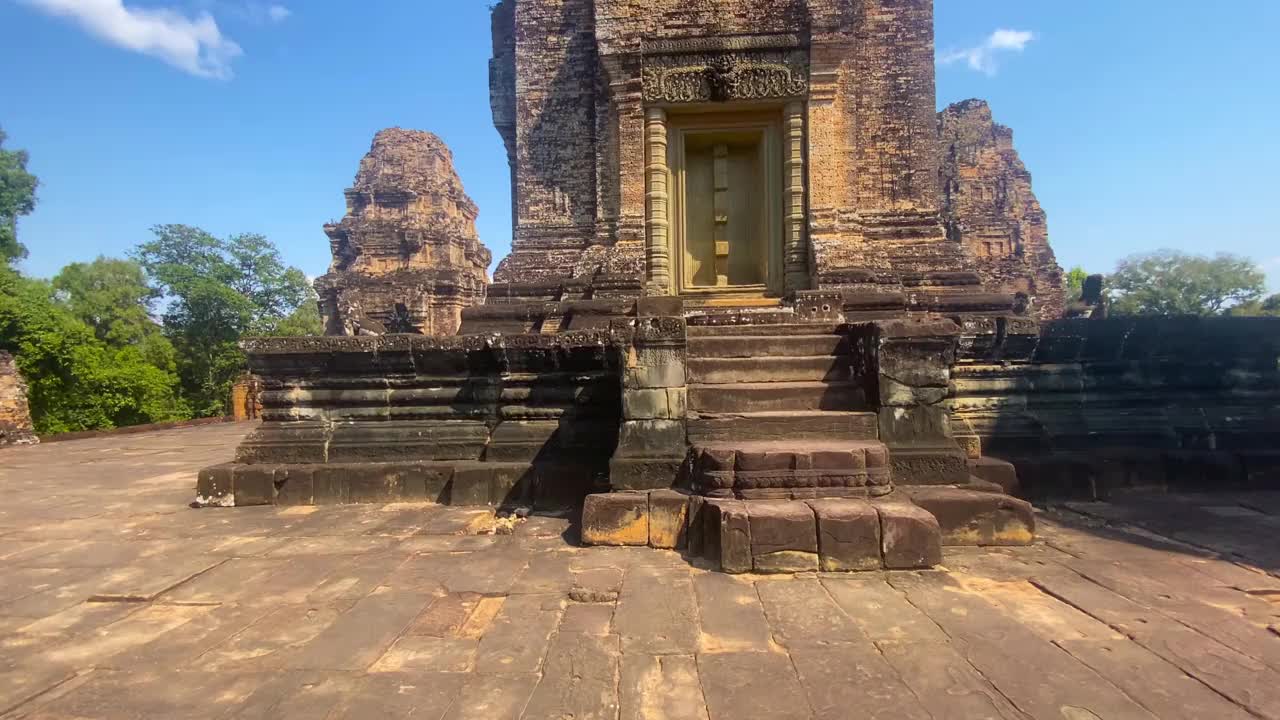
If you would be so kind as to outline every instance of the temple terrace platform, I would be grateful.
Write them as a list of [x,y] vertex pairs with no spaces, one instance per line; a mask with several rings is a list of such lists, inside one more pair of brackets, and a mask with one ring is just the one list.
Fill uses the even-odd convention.
[[1143,496],[1130,500],[1040,508],[1039,540],[1028,548],[946,549],[941,570],[771,577],[710,573],[673,552],[645,548],[579,548],[572,519],[540,516],[505,522],[486,510],[410,504],[189,509],[198,468],[226,461],[250,425],[224,425],[0,450],[0,718],[475,718],[674,719],[1015,718],[1068,719],[1280,718],[1280,493]]

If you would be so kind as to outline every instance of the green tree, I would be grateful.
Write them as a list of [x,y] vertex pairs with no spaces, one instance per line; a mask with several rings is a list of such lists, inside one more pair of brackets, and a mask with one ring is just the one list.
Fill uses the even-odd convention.
[[1088,276],[1087,270],[1080,266],[1075,266],[1067,272],[1064,278],[1064,290],[1066,303],[1069,304],[1078,301],[1082,295],[1084,283]]
[[38,181],[36,177],[27,171],[28,153],[22,150],[4,150],[3,145],[7,135],[0,129],[0,263],[7,264],[27,257],[27,248],[17,240],[17,222],[19,217],[30,214],[35,209]]
[[243,234],[220,240],[201,229],[183,225],[164,225],[153,228],[155,239],[137,246],[133,255],[159,289],[166,304],[163,320],[165,332],[177,350],[179,371],[185,394],[197,414],[206,416],[226,413],[230,387],[245,365],[237,343],[244,334],[270,334],[313,293],[300,269],[285,266],[276,248],[261,235]]
[[113,345],[121,346],[140,342],[149,335],[160,330],[150,315],[151,304],[159,294],[149,286],[141,265],[134,261],[99,257],[91,263],[74,263],[66,266],[54,277],[52,284],[60,299],[74,315],[93,328],[98,339]]
[[1220,254],[1212,258],[1186,254],[1170,250],[1132,256],[1121,261],[1116,270],[1107,280],[1112,312],[1119,314],[1192,315],[1202,316],[1219,315],[1234,307],[1257,301],[1265,291],[1265,275],[1253,260],[1228,254]]
[[29,399],[36,431],[46,433],[113,428],[120,426],[169,421],[189,417],[188,409],[178,396],[178,375],[161,369],[144,356],[142,346],[111,347],[97,338],[93,328],[81,321],[57,299],[51,283],[24,278],[10,268],[0,266],[0,348],[12,352],[29,385]]
[[324,334],[323,321],[313,292],[313,297],[301,305],[292,313],[277,323],[273,328],[262,335],[284,337],[319,336]]
[[1280,293],[1272,295],[1265,299],[1242,304],[1232,308],[1228,313],[1234,316],[1253,317],[1261,316],[1280,317]]

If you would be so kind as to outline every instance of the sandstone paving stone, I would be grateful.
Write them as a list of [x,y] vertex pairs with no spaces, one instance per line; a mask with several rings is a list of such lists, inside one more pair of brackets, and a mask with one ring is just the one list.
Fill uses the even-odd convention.
[[42,660],[80,667],[113,667],[114,657],[126,651],[148,644],[159,637],[211,611],[210,607],[195,607],[150,605],[117,621],[98,628],[84,636],[71,638],[47,648],[41,655]]
[[607,635],[612,633],[612,625],[615,606],[611,603],[586,603],[570,602],[565,609],[559,627],[559,632],[582,633],[597,635]]
[[607,602],[611,603],[617,600],[621,591],[624,574],[623,569],[612,567],[597,567],[577,571],[573,573],[573,583],[569,592],[570,599],[576,602],[595,603]]
[[483,598],[476,593],[457,593],[444,595],[434,598],[430,603],[406,629],[405,634],[442,638],[457,636]]
[[785,580],[758,582],[756,586],[775,640],[784,647],[791,648],[807,645],[855,642],[865,642],[866,638],[856,624],[833,600],[816,578],[797,578]]
[[958,653],[1021,710],[1034,717],[1068,716],[1110,718],[1152,719],[1152,715],[1109,682],[1059,648],[1051,644],[1000,611],[976,593],[965,591],[941,573],[891,574],[889,582],[906,594],[908,600],[941,626]]
[[551,637],[560,623],[562,611],[566,600],[562,594],[514,595],[507,598],[498,614],[481,638],[475,664],[476,671],[484,673],[530,673],[539,671]]
[[1137,604],[1079,576],[1047,575],[1032,579],[1035,585],[1056,598],[1077,608],[1113,628],[1153,654],[1165,660],[1257,716],[1267,718],[1280,718],[1280,674],[1265,664],[1221,643],[1214,637],[1200,633],[1157,612]]
[[200,666],[200,659],[205,653],[229,640],[264,618],[273,608],[263,605],[232,605],[210,607],[207,612],[197,615],[187,622],[160,635],[150,642],[128,649],[116,655],[112,660],[112,664],[125,669],[144,668],[180,669]]
[[333,568],[318,585],[309,589],[305,597],[305,602],[322,605],[337,604],[352,604],[381,586],[387,584],[397,571],[407,560],[406,556],[398,552],[390,552],[356,557]]
[[357,555],[388,550],[398,544],[399,540],[395,538],[354,536],[319,536],[317,537],[295,537],[278,548],[267,553],[266,557],[285,558],[315,555],[323,556],[342,555]]
[[623,655],[620,671],[620,720],[650,720],[657,718],[672,720],[708,720],[707,712],[695,657],[691,655],[668,655],[658,656],[628,653]]
[[692,578],[698,603],[700,625],[699,652],[766,651],[770,649],[771,631],[754,583],[746,579],[714,572],[696,572]]
[[195,664],[200,667],[215,671],[242,672],[275,672],[291,668],[290,659],[292,653],[317,637],[338,619],[342,612],[339,607],[315,607],[307,605],[279,607],[199,656]]
[[934,621],[908,602],[899,591],[889,585],[882,576],[825,576],[821,582],[834,601],[868,638],[874,641],[898,641],[944,643],[948,639]]
[[374,593],[363,598],[348,610],[340,615],[316,637],[290,653],[285,660],[287,667],[302,669],[364,670],[373,664],[429,603],[430,599],[417,594],[388,591]]
[[387,718],[397,720],[440,720],[455,700],[465,677],[455,673],[433,673],[411,672],[392,674],[370,674],[359,678],[352,692],[343,696],[327,717],[333,720],[365,720],[369,718]]
[[1056,643],[1074,657],[1114,684],[1162,720],[1198,720],[1204,718],[1228,720],[1246,720],[1254,716],[1238,705],[1228,700],[1200,681],[1126,638],[1108,640],[1082,639],[1061,640]]
[[824,646],[810,645],[790,649],[790,655],[810,706],[818,720],[841,720],[848,717],[849,709],[857,707],[859,716],[874,719],[930,720],[930,716],[911,689],[906,686],[869,639],[858,642]]
[[497,546],[509,544],[509,538],[493,535],[417,535],[404,540],[396,548],[401,551],[416,553],[464,552],[484,551]]
[[910,637],[898,640],[876,642],[877,649],[902,683],[910,689],[933,720],[1030,720],[948,644],[930,640],[920,641]]
[[498,674],[472,673],[467,679],[446,714],[443,720],[519,720],[539,680],[538,674]]
[[722,653],[698,654],[697,659],[699,675],[707,705],[709,720],[810,720],[813,716],[807,699],[797,677],[790,658],[785,654],[773,652],[728,652]]
[[470,638],[446,637],[442,638],[419,635],[403,635],[368,669],[372,673],[401,672],[450,672],[465,673],[474,670],[478,641]]
[[507,546],[493,551],[469,556],[458,557],[452,572],[443,580],[448,591],[456,593],[472,592],[484,595],[507,595],[532,558],[529,552],[515,546]]
[[556,593],[563,597],[567,596],[574,585],[575,578],[571,564],[572,559],[569,553],[556,553],[541,552],[531,554],[528,564],[515,584],[511,588],[511,593]]
[[[15,635],[30,638],[34,641],[43,638],[67,638],[77,636],[115,622],[145,607],[139,603],[85,602],[34,621],[25,618],[26,624],[14,629]],[[11,643],[11,638],[2,638],[0,642],[0,647],[8,647]]]
[[155,718],[178,717],[208,720],[225,717],[251,695],[258,678],[207,673],[152,670],[139,672],[99,671],[95,672],[76,688],[41,706],[29,716],[35,720],[45,718],[93,718],[97,720],[133,720],[137,718]]
[[690,572],[669,572],[659,568],[634,567],[626,574],[614,619],[614,628],[620,637],[623,650],[627,653],[644,653],[656,655],[677,654],[692,654],[698,647],[698,612]]
[[619,709],[618,687],[619,677],[620,643],[617,635],[601,636],[576,633],[558,633],[553,641],[545,662],[542,676],[522,716],[522,720],[563,720],[568,717],[577,720],[616,720]]
[[449,508],[447,512],[439,513],[431,517],[417,535],[459,535],[474,534],[476,528],[493,519],[494,513],[493,508]]

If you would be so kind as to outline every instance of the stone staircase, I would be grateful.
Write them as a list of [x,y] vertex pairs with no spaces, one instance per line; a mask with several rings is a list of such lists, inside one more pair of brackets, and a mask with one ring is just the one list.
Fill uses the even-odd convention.
[[849,339],[832,324],[767,324],[763,325],[709,326],[690,325],[688,332],[688,434],[692,445],[733,441],[874,441],[877,437],[877,420],[867,397],[868,385],[855,375]]

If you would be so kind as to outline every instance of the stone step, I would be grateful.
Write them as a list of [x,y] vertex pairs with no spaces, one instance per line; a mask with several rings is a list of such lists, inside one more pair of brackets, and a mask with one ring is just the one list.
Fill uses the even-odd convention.
[[696,337],[688,337],[688,353],[690,359],[701,358],[793,357],[831,355],[848,355],[850,348],[848,338],[841,335],[825,334],[809,335],[761,336],[747,336],[741,335]]
[[987,492],[956,487],[902,487],[897,491],[909,498],[911,502],[932,514],[940,524],[943,546],[1023,546],[1033,544],[1037,525],[1033,507],[1025,501],[997,492]]
[[702,325],[688,325],[687,330],[688,337],[739,336],[784,336],[837,334],[843,326],[833,323],[793,323],[789,324],[733,325],[706,326]]
[[851,379],[851,370],[848,356],[821,355],[804,357],[693,358],[688,359],[688,383],[705,384],[762,383],[804,381],[842,381]]
[[710,442],[740,440],[744,441],[790,439],[872,440],[878,439],[878,415],[873,412],[801,411],[797,412],[760,412],[723,415],[702,415],[688,420],[688,440],[693,444]]
[[869,409],[865,389],[861,384],[849,382],[772,382],[768,383],[692,384],[688,387],[689,410],[701,414],[729,414],[759,412],[816,411],[822,410],[849,411]]
[[802,499],[822,497],[881,497],[892,490],[888,448],[876,440],[833,441],[829,439],[811,440],[773,440],[764,441],[734,441],[693,444],[691,452],[693,490],[711,496],[750,499]]

